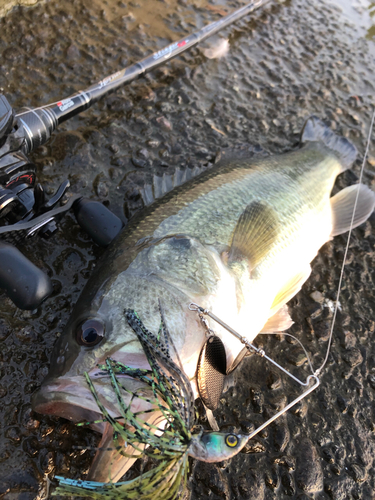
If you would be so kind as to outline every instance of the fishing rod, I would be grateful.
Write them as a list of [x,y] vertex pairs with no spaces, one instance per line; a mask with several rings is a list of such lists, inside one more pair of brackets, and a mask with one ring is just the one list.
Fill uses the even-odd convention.
[[270,0],[255,0],[221,19],[206,26],[200,30],[171,44],[136,63],[111,75],[85,89],[52,104],[31,110],[27,110],[16,115],[22,127],[26,142],[24,148],[28,153],[48,140],[55,128],[63,122],[89,108],[104,96],[129,83],[164,64],[168,60],[176,57],[186,51],[268,2]]
[[[46,105],[35,108],[26,108],[16,113],[4,95],[0,94],[0,237],[17,239],[31,237],[38,234],[46,238],[50,237],[57,229],[57,222],[66,211],[73,209],[78,222],[96,243],[106,247],[117,235],[123,227],[122,221],[101,203],[84,198],[80,195],[72,195],[67,203],[61,207],[60,203],[70,184],[68,180],[64,181],[51,198],[47,201],[42,185],[36,182],[36,166],[28,159],[28,154],[47,142],[56,128],[65,121],[88,109],[103,97],[160,66],[267,3],[270,0],[255,0],[197,31],[177,41],[133,64],[68,97]],[[0,289],[4,289],[18,308],[34,310],[52,293],[52,286],[49,277],[34,265],[12,245],[0,241]]]

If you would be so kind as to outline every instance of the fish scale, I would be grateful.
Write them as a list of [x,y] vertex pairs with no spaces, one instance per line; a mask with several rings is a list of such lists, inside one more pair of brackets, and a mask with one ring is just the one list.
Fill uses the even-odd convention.
[[[252,199],[266,199],[270,203],[282,210],[278,212],[281,225],[288,221],[288,226],[282,229],[287,233],[288,227],[293,227],[292,214],[297,213],[295,217],[295,224],[301,217],[301,209],[306,208],[306,202],[316,207],[319,202],[320,193],[330,190],[335,176],[333,172],[330,176],[329,181],[314,173],[313,178],[308,178],[306,190],[303,184],[303,180],[309,170],[299,168],[298,176],[292,175],[288,172],[281,172],[277,171],[291,163],[293,153],[284,156],[284,160],[277,167],[272,159],[266,160],[235,163],[222,170],[227,170],[226,174],[215,174],[214,182],[210,182],[210,175],[206,176],[211,189],[209,193],[203,188],[203,193],[175,215],[169,217],[161,223],[154,233],[154,237],[158,238],[176,232],[198,238],[208,244],[212,244],[212,234],[215,234],[215,241],[228,245],[235,224],[240,214]],[[294,191],[294,187],[298,188],[297,203],[292,204],[282,203],[286,196],[290,196]],[[336,161],[332,161],[332,169],[337,171],[339,167]],[[327,170],[327,158],[323,156],[325,169]],[[227,180],[234,177],[241,177],[236,180]],[[293,171],[295,164],[288,168]],[[207,180],[202,178],[203,184]],[[326,171],[325,176],[330,174]],[[259,173],[257,167],[261,169]]]

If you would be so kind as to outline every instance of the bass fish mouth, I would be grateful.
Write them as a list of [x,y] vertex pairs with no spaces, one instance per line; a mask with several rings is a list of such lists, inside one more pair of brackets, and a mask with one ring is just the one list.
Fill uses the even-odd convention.
[[[84,385],[85,383],[83,376],[68,378],[60,378],[42,385],[38,392],[34,395],[32,403],[33,409],[38,413],[62,417],[75,423],[82,422],[87,422],[92,429],[102,433],[104,432],[105,423],[95,422],[103,418],[102,414],[88,386]],[[89,374],[95,385],[97,392],[104,407],[111,416],[116,417],[120,414],[114,392],[108,377],[100,377],[97,368],[92,371],[94,372]]]
[[[102,433],[106,423],[91,423],[102,419],[103,416],[93,395],[83,376],[76,377],[67,377],[49,381],[41,386],[37,393],[33,396],[32,407],[38,413],[62,417],[75,423],[80,422],[87,422],[91,428]],[[121,413],[115,392],[107,375],[103,376],[101,370],[95,367],[89,374],[101,403],[109,414],[116,419]],[[145,406],[150,407],[142,398],[147,395],[142,391],[145,385],[127,376],[120,375],[119,376],[132,394],[137,392],[142,399],[136,398],[134,404],[139,411]],[[124,405],[129,404],[131,398],[130,394],[125,396]]]
[[[43,385],[33,397],[32,405],[35,412],[64,418],[75,423],[82,422],[93,422],[101,419],[102,415],[89,389],[76,382],[69,379],[63,379],[56,382]],[[104,428],[104,424],[100,423],[94,423],[89,426],[99,432],[103,433]]]
[[[75,423],[82,422],[90,423],[88,427],[102,434],[98,448],[88,474],[87,480],[103,482],[111,481],[115,482],[119,480],[137,458],[129,458],[135,453],[138,457],[138,452],[132,447],[122,443],[127,456],[123,456],[113,444],[113,427],[104,420],[90,389],[84,385],[85,381],[83,376],[68,378],[59,378],[44,384],[34,396],[32,405],[35,412],[65,418]],[[144,384],[125,376],[118,376],[132,393],[136,393],[141,397],[131,401],[135,412],[144,413],[144,418],[152,425],[159,427],[161,433],[165,424],[165,418],[155,405],[149,402],[152,397],[152,391],[147,393]],[[96,368],[89,373],[98,397],[108,413],[115,418],[121,414],[113,387],[108,376],[101,376],[100,371]],[[131,395],[128,400],[125,394],[124,405],[130,404]]]

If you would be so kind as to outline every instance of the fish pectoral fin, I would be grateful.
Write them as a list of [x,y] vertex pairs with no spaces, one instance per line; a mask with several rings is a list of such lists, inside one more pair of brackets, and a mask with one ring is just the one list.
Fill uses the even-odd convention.
[[240,216],[234,231],[228,257],[228,265],[234,264],[245,259],[248,261],[250,271],[256,267],[267,254],[277,238],[279,225],[279,221],[276,213],[267,203],[258,201],[252,201],[245,209]]
[[274,315],[270,317],[262,329],[260,333],[269,333],[282,332],[286,330],[291,327],[294,323],[289,314],[287,305],[285,303]]
[[140,453],[130,446],[125,446],[121,437],[119,437],[119,444],[124,446],[121,452],[125,452],[129,455],[135,454],[135,458],[124,457],[115,446],[113,440],[113,427],[107,422],[105,428],[100,444],[90,468],[87,478],[89,480],[103,482],[117,482],[133,464]]
[[311,269],[310,264],[306,268],[295,275],[282,287],[276,296],[272,304],[270,312],[271,314],[270,319],[272,319],[273,315],[277,313],[301,288],[304,283],[310,275]]
[[244,347],[239,353],[232,363],[230,367],[227,370],[227,375],[229,375],[238,367],[241,362],[250,352],[247,347]]
[[[270,333],[281,332],[286,330],[291,327],[293,323],[294,323],[289,314],[286,304],[283,304],[277,312],[270,317],[262,329],[259,333]],[[227,375],[231,374],[239,365],[242,361],[247,355],[251,355],[251,351],[249,351],[245,346],[239,353],[227,371]],[[305,273],[306,279],[310,273],[311,269],[309,267],[309,274]],[[295,288],[296,294],[303,282],[301,280],[301,284],[299,288]],[[287,300],[293,296],[291,288],[290,291],[291,294]],[[287,298],[288,294],[283,296]]]
[[375,206],[375,193],[364,184],[356,184],[343,189],[331,198],[332,218],[332,230],[331,235],[332,237],[346,232],[350,229],[356,199],[357,197],[357,203],[352,226],[354,228],[366,221],[373,211]]
[[[121,478],[139,457],[140,451],[146,447],[145,443],[133,443],[137,448],[136,450],[131,444],[125,443],[121,436],[117,436],[117,446],[115,446],[113,439],[113,428],[111,424],[107,423],[106,424],[102,438],[86,479],[91,481],[108,482],[117,483]],[[166,421],[162,411],[156,410],[149,413],[144,413],[142,419],[146,424],[158,426],[162,430]],[[118,447],[121,446],[121,454]]]

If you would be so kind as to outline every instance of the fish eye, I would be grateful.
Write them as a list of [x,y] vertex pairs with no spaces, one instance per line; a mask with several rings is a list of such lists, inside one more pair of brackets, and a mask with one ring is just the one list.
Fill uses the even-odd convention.
[[83,322],[77,327],[76,332],[76,340],[78,344],[83,346],[92,347],[96,345],[101,342],[104,337],[104,327],[103,323],[96,319],[90,319]]
[[232,434],[228,434],[225,438],[225,442],[227,445],[228,446],[232,448],[237,446],[238,442],[238,439],[236,435]]

